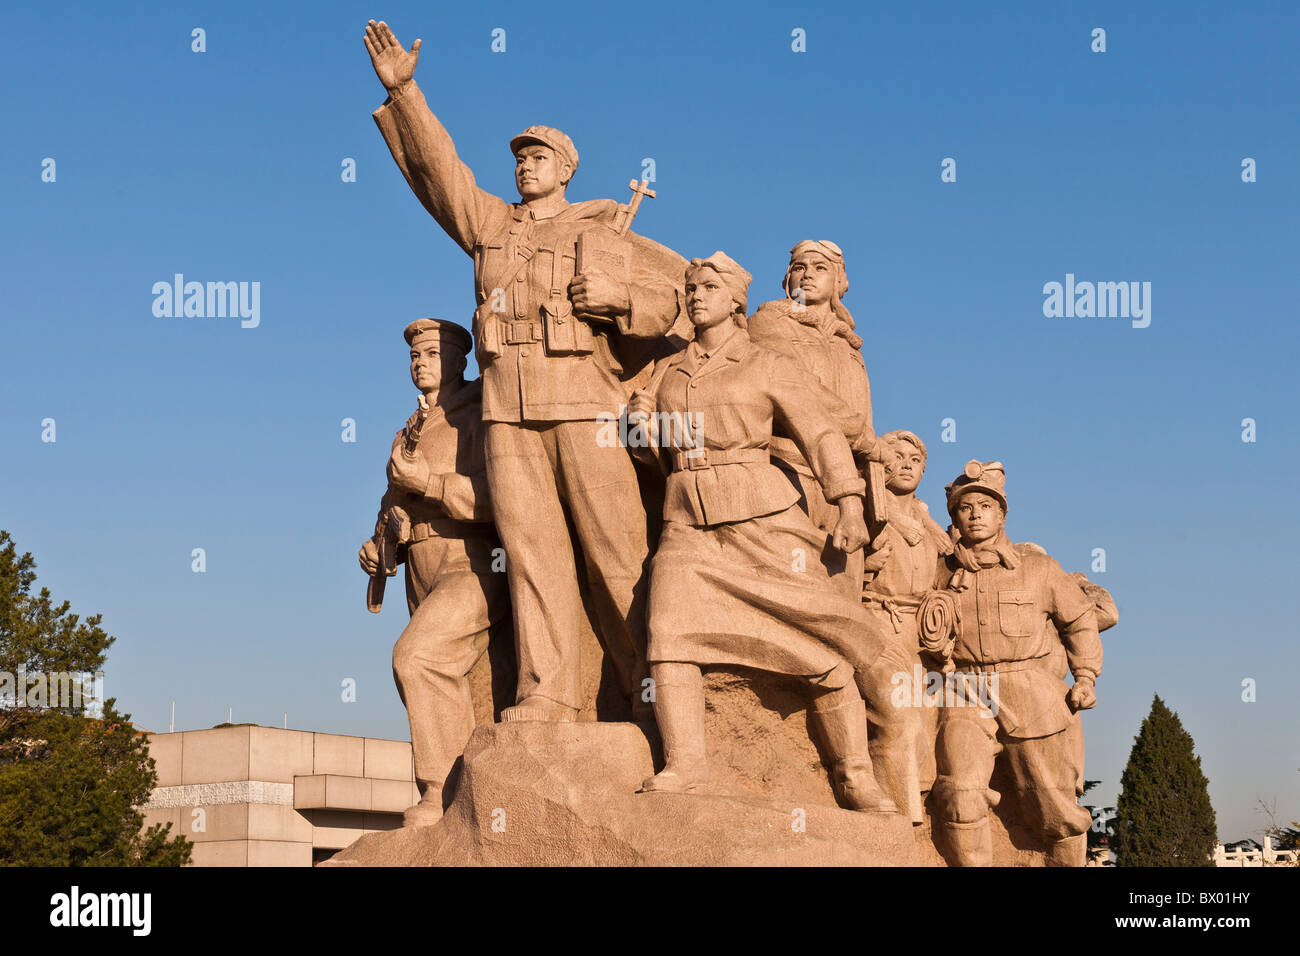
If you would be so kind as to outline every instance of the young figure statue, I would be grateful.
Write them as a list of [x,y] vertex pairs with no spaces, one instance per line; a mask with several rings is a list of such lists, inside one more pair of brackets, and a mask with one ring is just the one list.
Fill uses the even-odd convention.
[[628,422],[639,426],[659,425],[650,443],[671,469],[665,493],[663,534],[651,566],[649,645],[655,714],[664,744],[666,767],[642,784],[645,791],[697,791],[708,782],[702,666],[731,665],[802,677],[808,682],[811,718],[831,765],[834,790],[843,807],[862,810],[895,810],[872,774],[863,701],[855,684],[855,671],[900,670],[903,660],[870,634],[860,602],[838,593],[819,559],[826,537],[798,506],[799,492],[770,461],[769,447],[775,421],[790,435],[817,478],[820,492],[839,510],[831,541],[840,552],[854,552],[864,545],[863,484],[840,424],[825,410],[836,400],[785,357],[754,344],[744,328],[749,273],[720,251],[708,258],[692,260],[686,271],[686,304],[695,332],[694,342],[656,367],[650,387],[633,395]]
[[[921,644],[955,670],[966,693],[940,712],[937,747],[937,776],[932,794],[937,817],[943,821],[952,861],[959,865],[990,865],[993,857],[988,812],[1002,797],[989,787],[996,765],[1000,764],[1026,823],[1046,838],[1048,865],[1083,866],[1091,815],[1076,802],[1083,785],[1084,739],[1079,711],[1096,706],[1095,682],[1103,664],[1095,607],[1080,585],[1041,549],[1011,544],[1004,532],[1007,504],[1004,469],[1000,463],[971,461],[947,489],[948,509],[959,535],[953,554],[945,559],[937,577],[939,589],[927,596],[920,612]],[[987,683],[990,693],[972,691],[976,682]],[[1075,681],[1070,688],[1064,682],[1067,666]]]
[[[868,696],[868,720],[872,730],[871,751],[882,777],[896,783],[890,795],[916,824],[923,820],[921,792],[930,790],[935,776],[934,750],[938,713],[935,706],[922,706],[923,686],[916,686],[916,675],[922,671],[916,615],[923,599],[933,588],[940,560],[954,549],[946,531],[933,520],[925,503],[915,496],[925,470],[927,451],[922,439],[908,430],[895,430],[880,436],[888,448],[883,466],[889,493],[886,526],[868,548],[862,599],[875,630],[897,644],[909,663],[900,685],[897,674],[891,685],[905,689],[901,703],[893,695],[883,710],[874,696]],[[899,710],[908,708],[908,719],[900,719]],[[914,766],[915,776],[907,778]]]
[[388,468],[388,489],[382,500],[375,536],[364,544],[359,554],[361,567],[372,577],[370,610],[379,611],[383,577],[404,559],[409,621],[393,650],[393,674],[409,719],[420,802],[405,812],[406,826],[435,824],[442,816],[447,778],[475,727],[468,674],[488,647],[491,628],[508,624],[510,604],[504,574],[492,570],[493,552],[499,545],[493,526],[484,462],[479,381],[466,382],[462,376],[471,344],[469,332],[452,322],[421,318],[403,332],[410,349],[411,379],[421,394],[421,406],[395,438]]
[[[791,249],[789,264],[782,283],[787,297],[763,303],[748,321],[748,332],[755,343],[788,356],[811,377],[840,399],[837,415],[848,417],[846,432],[852,441],[857,434],[872,435],[872,418],[869,382],[861,349],[863,341],[854,331],[854,319],[841,300],[849,288],[841,247],[828,240],[802,240]],[[811,468],[793,440],[778,427],[770,445],[773,461],[801,492],[800,504],[818,527],[829,536],[838,518],[837,507],[823,495]],[[863,552],[846,555],[827,554],[835,583],[849,596],[856,596],[861,588]]]

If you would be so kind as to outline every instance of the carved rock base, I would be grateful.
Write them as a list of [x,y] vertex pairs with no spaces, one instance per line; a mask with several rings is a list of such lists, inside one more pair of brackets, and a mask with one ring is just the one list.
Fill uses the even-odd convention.
[[[654,772],[656,741],[635,723],[513,723],[477,727],[468,745],[453,800],[442,821],[433,827],[379,832],[362,838],[325,864],[370,866],[495,865],[503,866],[618,865],[943,865],[924,828],[914,828],[899,815],[852,812],[819,803],[769,798],[723,784],[708,794],[635,793],[642,779]],[[1005,865],[1033,861],[1008,858],[1006,832],[995,824],[995,861]]]

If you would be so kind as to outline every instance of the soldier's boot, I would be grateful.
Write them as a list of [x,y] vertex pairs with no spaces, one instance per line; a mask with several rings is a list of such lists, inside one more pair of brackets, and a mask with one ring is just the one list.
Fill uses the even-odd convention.
[[540,696],[531,696],[510,707],[503,709],[501,716],[501,722],[529,721],[575,722],[579,713],[577,709]]
[[653,664],[654,712],[665,755],[665,767],[661,772],[643,781],[641,791],[691,792],[703,789],[708,782],[708,767],[705,746],[705,699],[702,672],[698,666],[687,664]]
[[875,777],[869,752],[866,714],[864,705],[856,687],[851,684],[813,698],[809,711],[831,762],[831,781],[837,800],[845,808],[858,811],[897,812],[897,806],[881,789]]
[[986,813],[983,819],[972,822],[958,822],[946,821],[944,825],[953,865],[963,867],[988,867],[992,865],[992,840],[990,824]]
[[1047,848],[1045,856],[1045,864],[1049,866],[1072,867],[1080,867],[1085,865],[1087,853],[1087,834],[1083,833],[1051,842]]
[[925,822],[918,767],[919,759],[916,750],[917,738],[913,724],[919,724],[919,718],[914,721],[909,713],[902,718],[901,725],[887,729],[871,741],[872,760],[891,797],[901,813],[909,818],[915,827]]
[[411,828],[428,827],[436,824],[443,818],[443,798],[444,781],[418,781],[421,794],[421,800],[403,812],[403,826]]

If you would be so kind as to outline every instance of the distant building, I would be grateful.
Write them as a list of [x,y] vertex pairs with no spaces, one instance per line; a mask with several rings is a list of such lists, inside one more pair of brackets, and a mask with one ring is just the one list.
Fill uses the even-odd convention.
[[144,809],[145,825],[171,822],[173,834],[183,835],[194,843],[194,866],[311,866],[326,859],[367,833],[401,827],[403,811],[419,799],[413,773],[412,749],[409,742],[241,725],[194,731],[148,734],[150,754],[157,765],[158,783]]
[[1273,848],[1271,838],[1266,835],[1262,844],[1250,839],[1227,844],[1217,844],[1214,851],[1214,866],[1221,867],[1296,866],[1300,854],[1295,850],[1278,850]]

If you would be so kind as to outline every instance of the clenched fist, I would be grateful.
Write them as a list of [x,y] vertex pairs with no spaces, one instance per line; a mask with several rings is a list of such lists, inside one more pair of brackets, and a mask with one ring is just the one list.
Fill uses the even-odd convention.
[[424,494],[432,476],[430,467],[422,455],[413,460],[406,457],[401,447],[394,449],[387,470],[390,483],[396,489],[417,494]]
[[1078,677],[1070,690],[1067,700],[1072,710],[1077,711],[1085,709],[1090,709],[1096,706],[1097,700],[1094,682],[1090,677]]
[[834,547],[846,554],[855,552],[863,547],[867,540],[867,530],[863,514],[863,499],[855,495],[846,495],[838,500],[839,516],[832,537],[832,543]]
[[655,411],[655,401],[649,390],[643,388],[635,391],[630,399],[627,416],[629,425],[644,424]]
[[367,540],[363,545],[359,552],[359,560],[362,570],[368,575],[372,576],[377,572],[379,556],[378,548],[373,538]]

